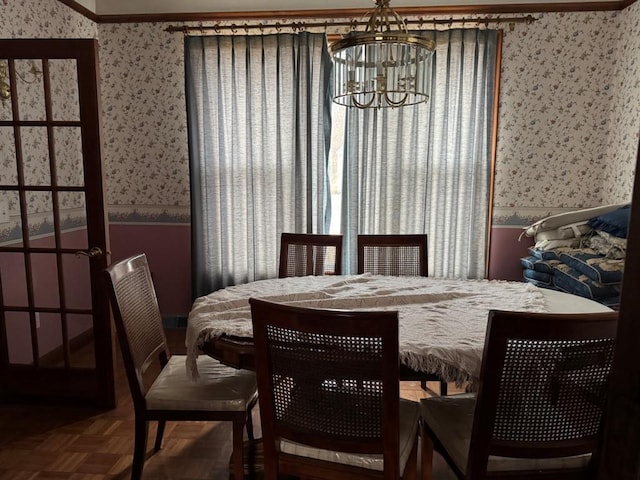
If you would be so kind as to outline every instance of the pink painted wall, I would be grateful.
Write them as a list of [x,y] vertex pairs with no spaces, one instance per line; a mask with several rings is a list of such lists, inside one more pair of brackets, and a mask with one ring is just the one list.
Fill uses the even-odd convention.
[[[60,307],[57,264],[55,256],[48,254],[32,254],[31,258],[34,304],[36,308]],[[91,308],[91,291],[89,281],[89,266],[86,257],[77,258],[73,255],[64,255],[63,261],[66,307],[71,308]],[[24,257],[21,253],[0,253],[0,273],[2,277],[2,294],[5,305],[17,307],[28,306]],[[28,313],[8,312],[5,319],[10,362],[18,364],[31,364],[33,360],[33,351],[31,345],[31,327]],[[40,312],[40,326],[36,332],[39,354],[44,355],[62,344],[61,318],[59,314],[46,313]],[[72,339],[92,328],[92,320],[90,316],[80,315],[67,315],[67,330],[69,338]],[[61,239],[63,246],[71,248],[75,245],[79,248],[86,248],[86,230],[81,229],[62,233]],[[54,247],[54,237],[50,235],[31,240],[32,247]]]
[[[165,316],[186,316],[191,307],[190,229],[189,225],[151,225],[129,224],[111,224],[110,235],[111,260],[116,261],[137,253],[146,253],[152,272],[161,312]],[[521,227],[505,228],[501,227],[492,229],[492,240],[491,244],[488,279],[522,281],[522,269],[519,262],[520,258],[528,255],[527,248],[533,244],[532,239],[524,238],[518,242],[518,237],[522,231]]]
[[520,258],[528,256],[528,248],[534,244],[533,238],[524,237],[519,241],[518,239],[523,231],[521,227],[493,227],[492,233],[489,257],[489,265],[487,278],[493,280],[499,280],[522,281],[522,268],[520,264]]
[[191,282],[190,225],[171,225],[111,224],[109,228],[110,240],[111,261],[117,261],[132,255],[140,253],[146,253],[151,270],[161,312],[163,316],[187,315],[192,305],[191,290]]
[[[111,261],[116,261],[137,253],[146,253],[153,276],[161,312],[165,316],[186,316],[191,308],[190,227],[186,225],[130,225],[117,224],[109,226]],[[23,255],[13,253],[5,253],[0,256],[0,267],[4,300],[7,305],[27,306],[26,284]],[[32,258],[35,306],[46,307],[59,307],[56,259],[50,256],[36,256]],[[87,308],[91,303],[90,286],[88,282],[88,264],[85,257],[78,259],[72,255],[64,261],[66,285],[66,298],[69,308]],[[14,313],[6,316],[9,353],[11,363],[28,364],[32,362],[31,336],[28,314]],[[63,343],[59,318],[43,312],[40,316],[40,327],[37,332],[38,342],[41,356]],[[77,315],[68,317],[69,335],[71,339],[91,327],[90,319]],[[63,244],[67,247],[86,248],[86,231],[80,230],[63,234]],[[54,237],[44,237],[33,241],[33,245],[40,247],[50,246]]]

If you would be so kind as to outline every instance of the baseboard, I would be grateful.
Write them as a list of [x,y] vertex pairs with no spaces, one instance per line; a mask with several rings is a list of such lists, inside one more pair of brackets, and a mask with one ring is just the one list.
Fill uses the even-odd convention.
[[183,315],[166,315],[168,316],[163,316],[162,321],[164,328],[186,328],[187,324],[187,317]]

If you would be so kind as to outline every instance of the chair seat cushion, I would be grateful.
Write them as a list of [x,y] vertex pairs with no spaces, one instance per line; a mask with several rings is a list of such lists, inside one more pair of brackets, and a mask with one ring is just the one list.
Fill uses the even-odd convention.
[[241,411],[245,410],[250,400],[257,395],[257,384],[254,372],[228,367],[210,357],[202,355],[197,358],[197,367],[201,377],[196,382],[187,374],[186,365],[186,356],[173,354],[146,394],[147,408],[151,410],[196,410]]
[[[467,464],[476,399],[474,394],[464,394],[442,397],[435,397],[421,400],[421,414],[423,420],[433,435],[446,451],[459,470],[465,474]],[[518,458],[495,456],[489,456],[487,471],[492,472],[513,472],[517,471],[583,468],[587,466],[591,458],[589,454],[568,457],[548,458]]]
[[[357,454],[319,449],[282,439],[280,445],[281,451],[284,453],[336,463],[374,470],[383,471],[384,465],[383,456],[379,454]],[[399,442],[400,462],[400,475],[403,473],[416,438],[419,415],[419,405],[415,402],[401,399],[399,424],[400,428]]]

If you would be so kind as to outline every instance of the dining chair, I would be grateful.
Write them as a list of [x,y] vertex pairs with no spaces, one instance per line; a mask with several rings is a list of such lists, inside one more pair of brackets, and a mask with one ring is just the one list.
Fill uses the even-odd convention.
[[[187,375],[184,355],[171,355],[166,341],[157,300],[147,260],[146,254],[139,254],[112,264],[106,271],[106,278],[117,332],[135,412],[135,435],[131,480],[139,480],[142,476],[145,458],[149,422],[157,420],[157,428],[154,451],[160,451],[166,421],[229,421],[233,423],[233,442],[234,478],[243,479],[243,431],[246,425],[249,438],[253,439],[251,410],[257,401],[257,384],[254,372],[227,367],[207,356],[200,356],[196,362],[200,378],[195,382]],[[153,364],[159,372],[154,379],[145,374]]]
[[423,448],[422,453],[423,480],[431,479],[431,468],[434,449],[442,454],[459,479],[501,478],[514,480],[538,478],[561,479],[587,478],[602,422],[608,381],[613,359],[617,320],[617,312],[581,314],[560,314],[490,311],[477,395],[467,394],[421,400]]
[[289,306],[251,298],[250,303],[253,323],[260,410],[263,440],[265,480],[274,480],[280,475],[291,475],[303,479],[414,479],[417,475],[417,428],[419,416],[417,403],[399,398],[398,315],[395,311],[326,310]]
[[338,235],[282,233],[279,266],[279,278],[313,275],[342,275],[342,251],[343,235]]
[[428,276],[427,247],[428,249],[427,235],[368,235],[360,234],[357,238],[357,274],[368,273],[381,275],[400,276]]
[[[357,274],[370,273],[379,275],[402,276],[428,276],[428,256],[427,252],[428,246],[427,235],[416,234],[400,235],[370,235],[360,234],[357,238],[357,255],[358,267]],[[423,390],[427,391],[427,381],[440,381],[440,395],[447,395],[449,385],[434,375],[426,375],[419,379]]]

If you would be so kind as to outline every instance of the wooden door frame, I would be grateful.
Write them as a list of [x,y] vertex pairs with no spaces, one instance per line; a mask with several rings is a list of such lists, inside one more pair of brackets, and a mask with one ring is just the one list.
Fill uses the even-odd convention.
[[[95,366],[95,395],[89,395],[97,406],[108,408],[115,407],[114,359],[115,347],[108,300],[101,272],[110,264],[107,219],[105,211],[105,196],[103,187],[101,133],[101,109],[99,79],[98,41],[94,39],[2,39],[2,58],[37,59],[76,59],[80,111],[80,122],[82,126],[82,147],[84,164],[92,163],[92,169],[84,168],[84,187],[88,243],[89,247],[99,247],[103,253],[101,258],[90,259],[91,292],[96,365]],[[7,352],[2,350],[2,366],[3,382],[19,381],[20,368],[9,367]],[[5,350],[7,340],[4,328],[0,328],[1,349]],[[17,101],[15,82],[11,82],[12,102]],[[12,119],[11,123],[15,129],[19,128],[20,122]],[[2,323],[4,327],[4,313],[2,309]],[[36,377],[33,381],[34,385],[40,380]],[[29,310],[35,310],[31,304]],[[61,377],[62,385],[65,380]],[[22,153],[16,151],[17,156]]]

